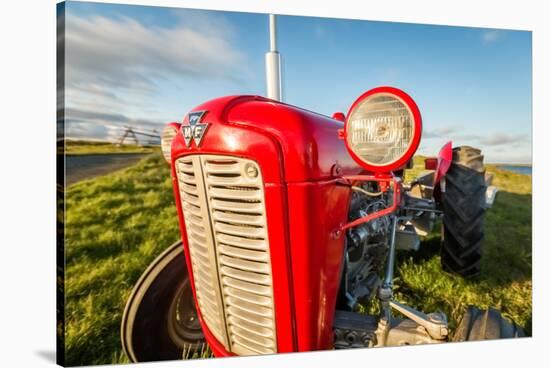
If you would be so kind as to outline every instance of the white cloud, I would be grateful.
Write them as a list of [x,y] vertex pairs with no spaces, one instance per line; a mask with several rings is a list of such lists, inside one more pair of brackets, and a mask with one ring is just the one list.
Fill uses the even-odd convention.
[[500,38],[501,34],[501,32],[497,30],[488,30],[482,33],[482,39],[483,43],[488,44],[493,42]]
[[453,134],[456,130],[454,127],[443,127],[438,129],[430,130],[424,130],[422,133],[422,138],[444,138]]
[[515,146],[522,145],[529,142],[528,136],[525,134],[511,134],[500,132],[495,132],[489,135],[457,133],[458,129],[450,126],[429,130],[424,130],[422,133],[422,139],[444,139],[463,142],[469,144],[484,146]]
[[491,146],[514,145],[525,142],[527,140],[527,136],[524,134],[511,135],[502,133],[497,133],[490,136],[479,138],[479,142],[484,145]]
[[418,150],[418,154],[429,156],[436,156],[440,149],[446,142],[451,141],[454,147],[465,145],[473,146],[481,149],[485,157],[485,163],[531,163],[531,153],[532,142],[530,136],[526,134],[502,132],[490,132],[482,134],[478,132],[470,133],[462,133],[463,130],[457,127],[449,126],[422,131],[421,145]]
[[235,72],[243,60],[243,55],[233,48],[224,29],[210,26],[206,23],[203,28],[194,29],[187,25],[180,24],[172,28],[158,27],[146,27],[134,19],[124,18],[118,20],[97,16],[89,18],[67,17],[66,48],[66,63],[67,79],[70,84],[115,85],[113,86],[147,90],[155,87],[155,79],[175,77],[184,75],[199,78],[223,78],[236,79]]
[[124,124],[131,123],[147,125],[153,121],[163,122],[163,118],[151,113],[156,108],[150,104],[151,97],[159,94],[164,83],[181,83],[184,79],[240,81],[244,79],[246,62],[244,54],[234,47],[232,40],[234,32],[231,25],[220,17],[210,17],[205,13],[184,13],[176,23],[166,26],[146,26],[134,19],[125,17],[116,19],[99,16],[83,17],[67,15],[65,19],[65,106],[76,111],[87,111],[106,116],[111,119],[95,119],[89,114],[85,117],[79,116],[78,125],[71,129],[71,125],[78,123],[72,113],[66,114],[67,131],[83,137],[89,133],[91,139],[112,136],[112,129],[99,129],[93,125]]

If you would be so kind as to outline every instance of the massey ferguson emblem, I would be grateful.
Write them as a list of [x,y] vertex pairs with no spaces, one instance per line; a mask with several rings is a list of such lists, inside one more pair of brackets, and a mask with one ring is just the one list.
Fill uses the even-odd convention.
[[196,111],[188,114],[189,125],[186,126],[182,126],[182,133],[187,147],[190,147],[191,139],[194,141],[196,146],[199,146],[208,127],[208,123],[200,123],[203,117],[207,111]]

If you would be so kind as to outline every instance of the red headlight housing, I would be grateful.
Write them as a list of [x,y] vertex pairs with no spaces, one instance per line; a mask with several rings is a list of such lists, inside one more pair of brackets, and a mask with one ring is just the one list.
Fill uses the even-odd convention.
[[422,130],[422,124],[420,112],[414,100],[402,90],[391,87],[379,87],[368,91],[362,95],[354,102],[349,111],[345,123],[343,136],[347,149],[354,160],[367,170],[374,172],[390,172],[402,168],[412,157],[419,146]]
[[181,124],[176,122],[172,122],[167,124],[164,128],[162,132],[161,139],[161,147],[162,153],[166,161],[169,163],[171,162],[171,148],[172,142],[176,136],[180,128]]

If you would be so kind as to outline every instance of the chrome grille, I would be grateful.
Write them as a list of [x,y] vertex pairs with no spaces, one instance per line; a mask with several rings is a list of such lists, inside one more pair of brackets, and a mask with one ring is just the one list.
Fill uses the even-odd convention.
[[[267,232],[262,175],[258,165],[253,161],[235,157],[211,155],[191,155],[176,160],[178,180],[187,231],[199,306],[203,315],[210,315],[205,321],[211,330],[221,327],[215,335],[229,351],[241,355],[267,354],[277,352],[274,312],[273,308],[272,279]],[[206,291],[198,291],[209,287],[216,288]]]
[[225,331],[225,324],[218,278],[213,270],[217,268],[213,246],[213,240],[209,224],[209,216],[201,170],[197,157],[188,156],[177,160],[176,169],[182,209],[183,211],[192,265],[197,301],[205,322],[214,336],[225,345],[227,344],[227,335]]

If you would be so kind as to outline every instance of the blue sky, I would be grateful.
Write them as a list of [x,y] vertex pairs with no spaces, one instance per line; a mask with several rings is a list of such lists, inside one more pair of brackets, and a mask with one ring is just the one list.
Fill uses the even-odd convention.
[[[283,59],[283,95],[285,102],[328,115],[336,111],[347,112],[354,99],[366,90],[382,85],[391,85],[407,91],[418,104],[423,115],[424,131],[419,153],[434,155],[447,140],[452,139],[455,145],[467,144],[483,148],[487,162],[531,163],[532,88],[531,32],[522,31],[453,27],[292,16],[278,16],[278,47]],[[209,99],[230,94],[265,94],[264,55],[268,48],[268,15],[109,4],[69,2],[66,8],[66,83],[65,92],[67,136],[113,139],[120,133],[115,127],[130,124],[137,127],[160,129],[165,122],[181,120],[191,108]]]

